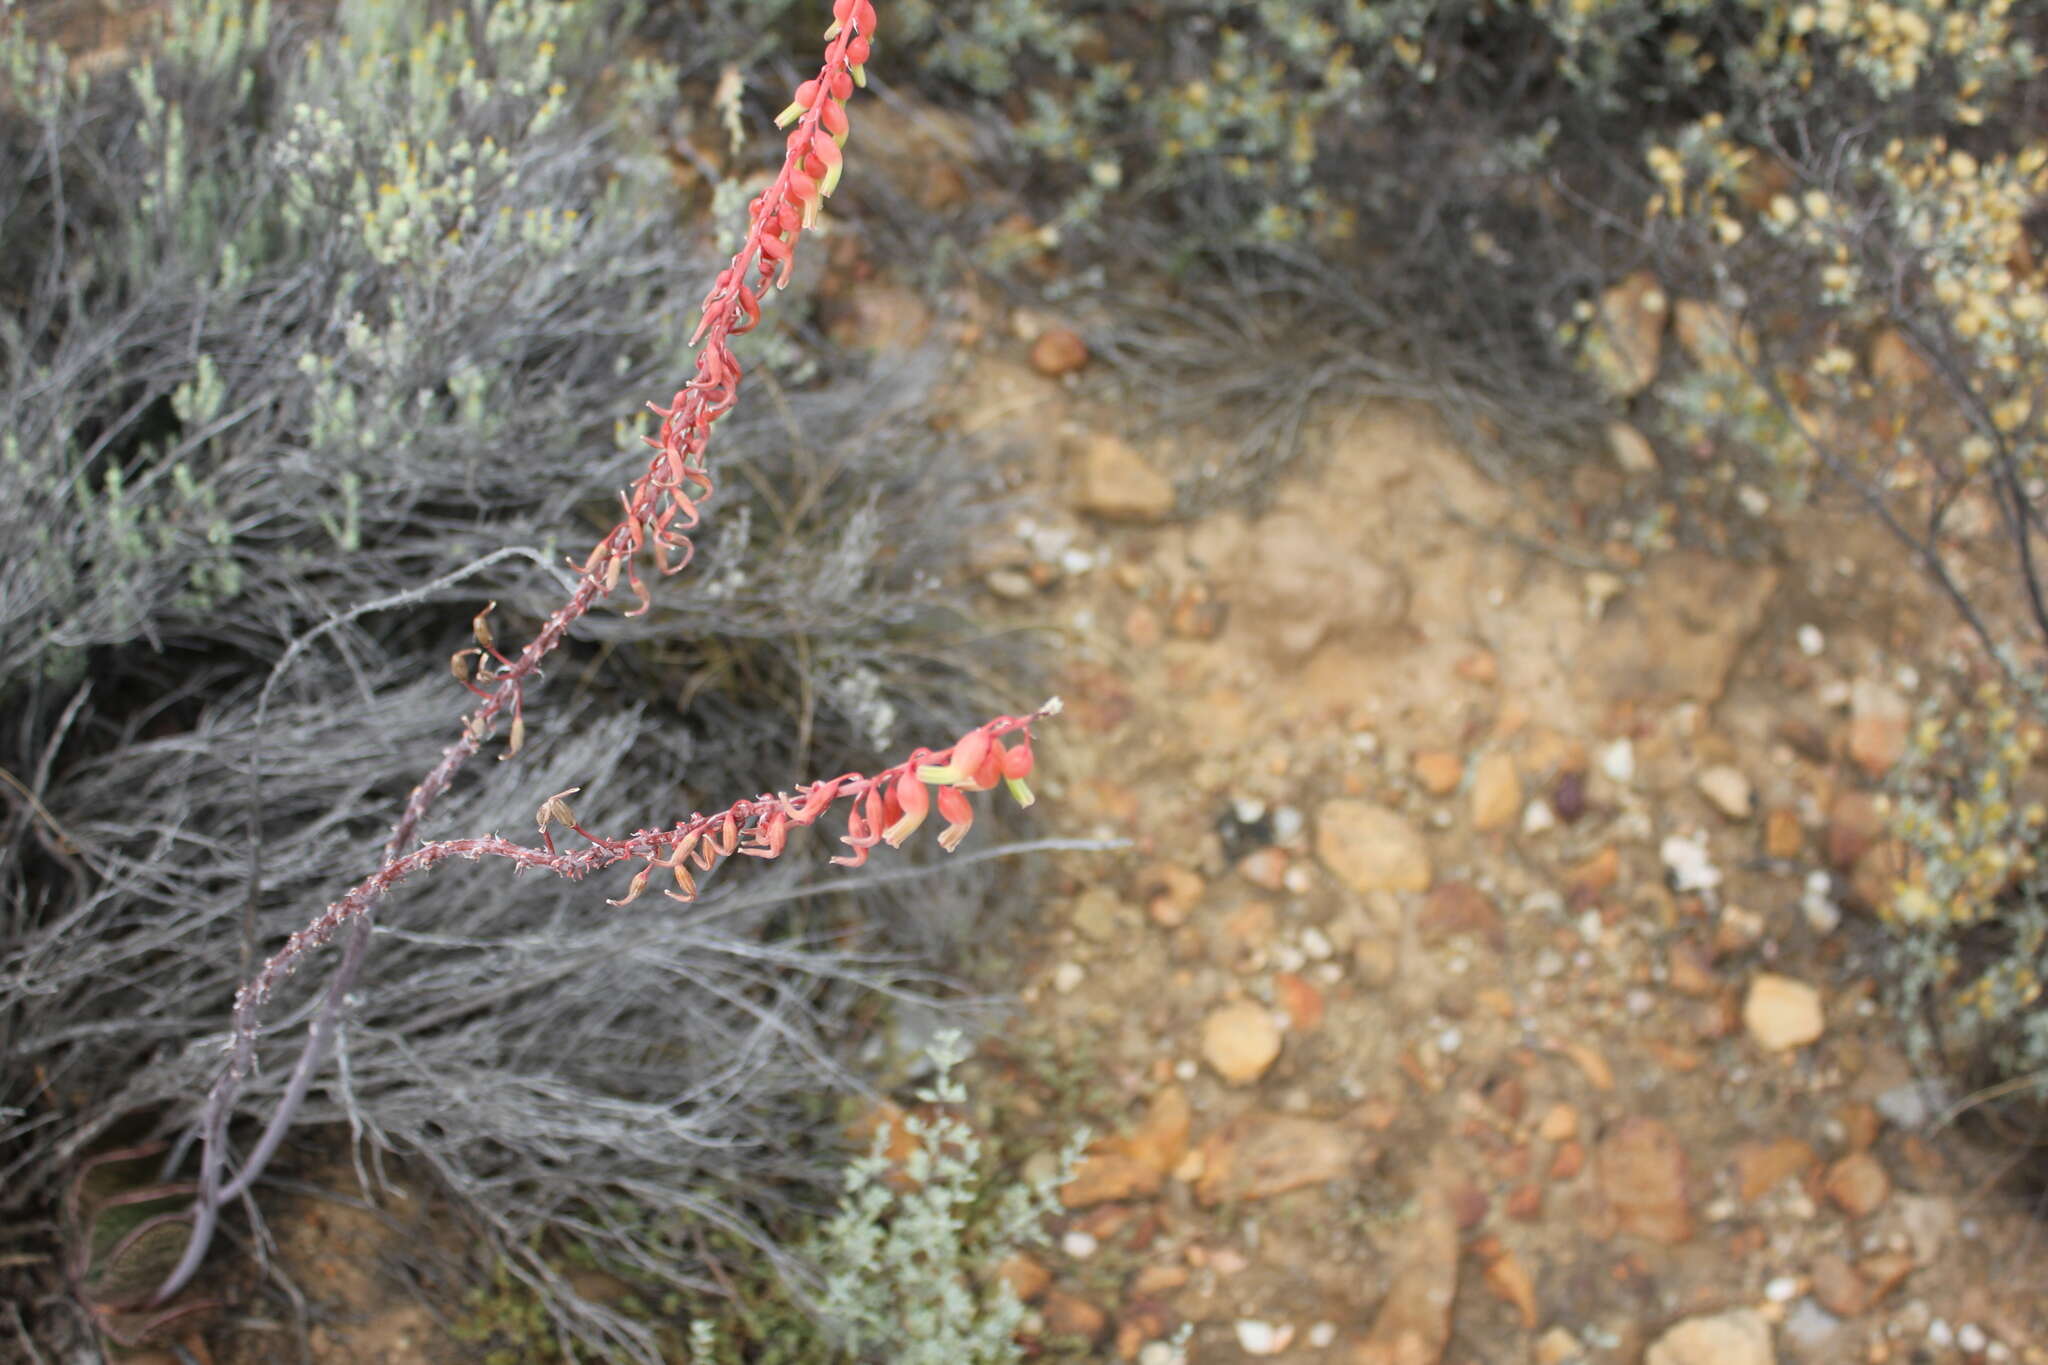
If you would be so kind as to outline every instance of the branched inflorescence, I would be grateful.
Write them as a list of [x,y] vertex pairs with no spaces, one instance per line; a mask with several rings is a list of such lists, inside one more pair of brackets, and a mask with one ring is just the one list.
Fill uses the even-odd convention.
[[[503,858],[519,869],[545,870],[575,881],[623,862],[643,862],[623,896],[606,902],[619,908],[638,899],[658,871],[670,874],[676,888],[663,894],[685,903],[697,898],[697,876],[735,855],[771,859],[783,854],[790,829],[811,826],[841,802],[847,803],[846,832],[839,838],[850,850],[830,861],[857,868],[878,843],[900,848],[934,810],[945,821],[937,840],[946,851],[955,850],[975,819],[967,794],[1003,784],[1023,806],[1035,799],[1027,782],[1034,765],[1030,726],[1061,710],[1056,697],[1028,715],[997,717],[968,732],[946,750],[916,749],[906,760],[872,774],[850,773],[780,792],[743,799],[713,814],[694,813],[671,827],[609,838],[581,827],[567,801],[575,789],[551,795],[536,811],[540,848],[494,835],[429,842],[391,860],[293,936],[236,997],[237,1036],[253,1036],[257,1013],[300,957],[326,943],[341,927],[361,916],[396,883],[449,859]],[[555,848],[553,826],[571,829],[589,845],[571,852]]]
[[652,601],[636,565],[648,550],[664,577],[687,567],[695,550],[689,534],[700,523],[700,508],[716,489],[704,458],[713,425],[736,405],[742,377],[730,340],[759,324],[764,291],[787,284],[799,240],[837,184],[850,125],[845,105],[856,85],[863,84],[876,17],[870,0],[836,0],[825,59],[818,76],[803,83],[777,123],[796,125],[788,132],[784,162],[774,182],[749,204],[749,231],[705,297],[693,344],[700,343],[694,375],[665,406],[648,404],[662,420],[658,435],[643,438],[655,452],[642,476],[621,497],[623,515],[581,561],[578,587],[515,658],[496,652],[484,613],[476,621],[477,649],[460,652],[451,662],[457,677],[482,699],[465,723],[463,735],[413,792],[385,850],[394,859],[410,841],[420,819],[466,760],[475,754],[509,708],[508,756],[517,752],[524,740],[523,687],[573,624],[624,581],[640,602],[629,614],[645,613]]
[[[413,844],[418,825],[461,768],[511,715],[504,758],[517,754],[524,742],[523,689],[572,625],[624,582],[645,612],[652,602],[637,565],[647,552],[664,576],[689,564],[701,507],[716,489],[704,458],[713,425],[736,405],[742,375],[730,341],[759,323],[765,291],[788,283],[798,242],[838,183],[849,126],[845,103],[863,80],[877,18],[871,0],[835,0],[823,66],[776,121],[789,129],[781,172],[749,206],[749,231],[704,299],[695,374],[665,406],[649,404],[662,420],[646,470],[621,497],[622,517],[582,559],[576,589],[515,656],[498,650],[486,607],[473,621],[474,644],[451,659],[454,675],[480,699],[457,738],[411,793],[385,845],[382,865],[287,941],[237,993],[228,1065],[209,1094],[199,1125],[202,1153],[197,1195],[189,1212],[161,1216],[192,1223],[184,1254],[154,1296],[159,1305],[177,1293],[197,1269],[225,1203],[245,1192],[271,1157],[305,1092],[368,945],[366,934],[374,907],[395,884],[451,858],[496,858],[576,880],[624,862],[642,863],[617,906],[634,901],[659,872],[672,878],[676,900],[694,899],[698,876],[732,855],[773,858],[783,853],[790,829],[813,824],[842,801],[848,808],[840,865],[860,866],[877,843],[900,846],[934,809],[945,822],[938,841],[951,852],[974,820],[966,793],[1006,783],[1020,802],[1030,804],[1031,726],[1059,709],[1056,699],[1030,714],[988,720],[943,750],[918,749],[901,763],[870,775],[850,773],[785,792],[758,795],[708,815],[695,813],[671,827],[606,839],[578,826],[563,791],[538,808],[538,847],[493,835]],[[278,1109],[238,1171],[227,1171],[226,1122],[242,1081],[254,1067],[260,1012],[297,963],[347,925],[353,933]],[[588,843],[572,852],[555,848],[552,826],[568,827]]]

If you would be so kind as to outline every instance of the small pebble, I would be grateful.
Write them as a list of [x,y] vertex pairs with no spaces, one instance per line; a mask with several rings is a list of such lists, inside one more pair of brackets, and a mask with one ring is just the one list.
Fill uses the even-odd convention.
[[1075,1260],[1084,1260],[1093,1256],[1099,1247],[1098,1240],[1092,1235],[1082,1230],[1071,1230],[1061,1238],[1061,1248],[1064,1254]]
[[1983,1352],[1989,1347],[1988,1335],[1976,1323],[1966,1323],[1956,1330],[1956,1343],[1964,1352],[1973,1354]]
[[1444,1054],[1455,1054],[1463,1044],[1462,1031],[1456,1027],[1448,1027],[1439,1034],[1437,1041],[1439,1049]]
[[1256,798],[1246,797],[1234,798],[1232,805],[1233,813],[1238,823],[1246,825],[1255,824],[1265,817],[1267,809],[1266,803]]
[[1063,962],[1056,967],[1052,979],[1055,990],[1062,994],[1069,994],[1080,986],[1085,978],[1085,970],[1078,962]]
[[1297,863],[1288,868],[1282,879],[1283,887],[1292,894],[1306,895],[1313,887],[1313,879],[1310,870],[1305,866]]
[[1935,1318],[1929,1323],[1925,1338],[1928,1345],[1938,1349],[1956,1344],[1954,1331],[1945,1319]]
[[1059,559],[1071,545],[1074,533],[1070,528],[1048,527],[1035,530],[1028,538],[1030,548],[1035,558],[1042,562],[1050,563]]
[[1554,811],[1546,800],[1539,798],[1531,801],[1524,811],[1521,828],[1522,832],[1525,836],[1533,836],[1553,829],[1558,822]]
[[1325,1349],[1333,1343],[1337,1334],[1336,1324],[1328,1322],[1319,1322],[1311,1326],[1307,1334],[1307,1341],[1310,1346],[1317,1349]]
[[1799,1300],[1784,1321],[1784,1333],[1789,1342],[1810,1353],[1820,1350],[1840,1329],[1842,1321],[1822,1307],[1810,1296]]
[[1824,937],[1832,933],[1841,923],[1842,912],[1834,900],[1832,879],[1826,871],[1816,869],[1808,874],[1801,899],[1802,914],[1810,928],[1817,934]]
[[989,571],[984,582],[992,593],[1007,600],[1022,600],[1035,595],[1036,587],[1029,575],[1019,570],[1005,568]]
[[1713,865],[1704,835],[1696,835],[1690,838],[1675,834],[1664,839],[1660,846],[1660,858],[1668,870],[1674,889],[1680,893],[1714,890],[1722,883],[1722,872]]
[[1800,1293],[1799,1281],[1795,1277],[1787,1276],[1780,1276],[1769,1281],[1764,1288],[1764,1294],[1767,1300],[1776,1303],[1788,1303]]
[[1325,961],[1334,956],[1335,950],[1327,936],[1318,927],[1310,926],[1301,933],[1301,949],[1311,961]]
[[1095,567],[1095,558],[1091,552],[1078,548],[1070,548],[1061,554],[1059,562],[1062,571],[1069,576],[1077,576],[1085,574]]
[[1825,638],[1820,628],[1809,623],[1799,626],[1797,633],[1797,642],[1801,653],[1810,658],[1818,657],[1825,649]]
[[1293,1326],[1286,1324],[1277,1325],[1256,1319],[1241,1319],[1234,1324],[1234,1332],[1241,1349],[1252,1356],[1269,1356],[1283,1351],[1291,1344],[1294,1334]]
[[1284,844],[1291,843],[1303,833],[1305,826],[1305,816],[1299,808],[1283,804],[1272,811],[1273,838],[1276,842]]
[[1174,1365],[1181,1358],[1171,1345],[1163,1341],[1153,1341],[1145,1344],[1137,1354],[1137,1365]]
[[1632,744],[1628,739],[1619,739],[1600,750],[1599,765],[1603,774],[1616,784],[1627,785],[1635,776],[1635,762]]

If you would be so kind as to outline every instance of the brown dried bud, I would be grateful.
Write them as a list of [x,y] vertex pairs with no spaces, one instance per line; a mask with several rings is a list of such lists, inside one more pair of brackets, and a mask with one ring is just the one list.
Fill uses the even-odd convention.
[[478,645],[487,651],[495,649],[494,638],[487,619],[490,613],[497,606],[494,600],[474,616],[472,622],[473,635]]
[[694,878],[684,861],[679,860],[673,867],[673,876],[680,891],[663,893],[673,898],[686,903],[695,899],[697,892]]
[[537,825],[542,833],[546,834],[549,824],[556,823],[571,827],[575,826],[575,816],[564,798],[580,791],[580,787],[565,790],[549,797],[539,807],[536,815]]
[[651,866],[645,867],[635,875],[629,885],[628,894],[621,899],[607,899],[606,903],[615,907],[622,907],[637,899],[645,889],[651,874]]

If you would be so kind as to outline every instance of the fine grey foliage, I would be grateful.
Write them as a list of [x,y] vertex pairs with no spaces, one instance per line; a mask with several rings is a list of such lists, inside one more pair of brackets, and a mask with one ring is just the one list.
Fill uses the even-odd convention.
[[1062,1209],[1057,1190],[1070,1179],[1087,1141],[1084,1134],[1071,1141],[1053,1176],[1036,1182],[996,1181],[985,1167],[984,1139],[960,1114],[968,1106],[968,1089],[954,1072],[970,1053],[957,1030],[940,1031],[927,1050],[934,1077],[915,1096],[927,1112],[900,1119],[909,1146],[898,1171],[888,1155],[895,1142],[889,1123],[879,1126],[868,1154],[849,1163],[840,1209],[819,1231],[816,1257],[823,1280],[819,1301],[829,1327],[844,1345],[863,1359],[885,1359],[905,1365],[1007,1365],[1024,1357],[1017,1339],[1027,1312],[1006,1278],[994,1272],[1004,1260],[1041,1239],[1046,1221]]
[[[38,1208],[117,1124],[179,1135],[218,1066],[236,982],[325,902],[367,873],[405,792],[453,736],[467,697],[446,671],[476,609],[495,599],[498,640],[514,643],[564,596],[565,570],[614,518],[605,496],[638,468],[636,404],[665,398],[689,372],[684,340],[716,262],[686,233],[648,132],[675,91],[673,72],[613,52],[631,7],[510,0],[435,8],[355,0],[339,10],[346,45],[237,0],[178,0],[162,41],[128,65],[77,77],[0,15],[0,441],[0,725],[0,1209]],[[813,835],[776,867],[730,869],[699,905],[604,906],[620,886],[512,881],[501,868],[464,868],[400,889],[383,910],[369,968],[305,1114],[422,1161],[587,1345],[655,1359],[651,1330],[568,1295],[529,1236],[548,1227],[660,1283],[698,1284],[672,1222],[697,1217],[759,1242],[779,1203],[815,1186],[828,1159],[809,1142],[879,999],[951,993],[918,959],[987,896],[994,864],[850,895],[798,896],[829,850]],[[427,837],[526,829],[547,793],[579,785],[578,819],[613,833],[948,740],[970,720],[969,631],[941,590],[977,521],[975,475],[917,414],[932,368],[919,358],[853,363],[818,348],[792,290],[764,340],[816,370],[806,388],[753,397],[721,426],[711,462],[721,481],[694,567],[660,587],[649,615],[593,614],[528,696],[529,743],[515,762],[475,762],[420,830]],[[319,958],[272,1011],[262,1069],[238,1111],[260,1119],[275,1102],[319,982]]]

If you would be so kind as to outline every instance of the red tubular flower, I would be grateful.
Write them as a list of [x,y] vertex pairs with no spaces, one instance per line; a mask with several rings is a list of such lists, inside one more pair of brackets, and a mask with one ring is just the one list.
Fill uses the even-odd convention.
[[972,806],[965,794],[957,786],[941,786],[937,792],[937,807],[941,816],[948,822],[938,835],[939,844],[947,852],[953,852],[970,829],[974,818]]
[[829,100],[821,111],[820,126],[843,148],[850,131],[849,121],[843,105],[835,100]]
[[837,140],[829,134],[821,132],[809,142],[810,155],[823,165],[825,172],[819,187],[823,195],[830,196],[837,187],[843,167],[843,159]]
[[899,847],[923,822],[930,808],[931,800],[928,788],[916,778],[914,769],[908,769],[898,777],[891,794],[901,813],[884,831],[883,838],[892,848]]
[[980,757],[969,781],[962,784],[968,791],[991,790],[1002,777],[1002,748],[992,744]]
[[801,826],[809,826],[836,800],[842,784],[840,778],[828,781],[822,781],[812,784],[804,793],[802,801],[785,800],[783,804],[792,822]]
[[743,837],[740,850],[745,855],[768,859],[778,857],[784,851],[789,817],[781,810],[777,808],[761,818]]
[[841,836],[841,841],[851,848],[851,854],[836,856],[829,860],[832,864],[849,867],[861,867],[867,860],[868,852],[880,839],[873,834],[871,825],[858,806],[848,812],[848,832]]
[[1036,798],[1025,780],[1033,770],[1034,762],[1030,733],[1027,729],[1022,735],[1018,744],[1002,752],[1000,761],[1003,779],[1014,798],[1024,807],[1031,806]]
[[991,739],[985,730],[978,728],[962,736],[952,748],[947,762],[942,765],[920,765],[915,770],[920,781],[937,785],[954,786],[970,780],[980,767],[992,743]]

